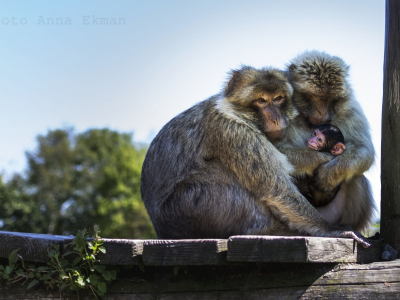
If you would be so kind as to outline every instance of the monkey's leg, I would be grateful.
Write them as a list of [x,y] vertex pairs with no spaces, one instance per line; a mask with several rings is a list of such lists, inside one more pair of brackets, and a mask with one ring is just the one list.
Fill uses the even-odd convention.
[[158,219],[156,231],[159,238],[166,239],[201,238],[227,238],[233,235],[254,234],[260,234],[269,228],[271,220],[269,213],[256,201],[252,195],[240,185],[236,176],[226,170],[217,162],[209,162],[206,167],[193,173],[187,178],[178,183],[173,192],[164,202],[160,210],[162,215]]
[[369,224],[371,224],[374,213],[376,210],[375,203],[373,198],[371,188],[368,179],[364,176],[354,178],[348,182],[344,181],[341,185],[339,191],[331,202],[324,206],[318,207],[317,209],[328,223],[334,225],[338,224],[351,226],[355,231],[362,231],[368,228]]
[[373,221],[374,213],[377,209],[374,201],[371,187],[369,182],[367,178],[363,174],[363,176],[356,177],[351,180],[347,183],[347,191],[345,204],[339,224],[350,225],[354,230],[358,231],[362,231],[366,230]]

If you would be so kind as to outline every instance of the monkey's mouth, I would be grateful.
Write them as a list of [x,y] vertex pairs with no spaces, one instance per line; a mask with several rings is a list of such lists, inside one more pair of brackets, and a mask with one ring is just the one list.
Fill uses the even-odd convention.
[[281,129],[276,131],[271,132],[267,132],[265,133],[268,138],[273,139],[281,138],[283,136],[284,130],[285,129]]
[[316,146],[312,144],[308,143],[308,147],[314,150],[318,150],[317,151],[319,150],[318,146]]

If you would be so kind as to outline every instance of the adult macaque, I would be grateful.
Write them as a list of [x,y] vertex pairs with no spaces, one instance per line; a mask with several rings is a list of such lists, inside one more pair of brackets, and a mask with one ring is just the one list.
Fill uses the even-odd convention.
[[291,101],[292,88],[283,72],[267,68],[259,70],[245,66],[238,70],[232,71],[228,82],[221,93],[192,107],[174,118],[162,128],[151,144],[143,165],[141,187],[142,197],[158,237],[162,239],[205,238],[227,238],[233,235],[279,235],[292,233],[331,237],[350,237],[366,246],[370,245],[361,234],[351,231],[346,231],[341,227],[329,225],[316,210],[298,191],[289,175],[294,170],[286,157],[269,142],[268,137],[275,140],[279,138],[284,130],[297,113]]
[[[342,154],[346,148],[343,135],[338,127],[331,124],[323,124],[315,127],[308,141],[308,147],[317,151],[328,152],[336,156]],[[321,192],[313,188],[312,183],[312,176],[306,176],[306,177],[298,180],[296,184],[300,191],[313,206],[317,207],[325,205],[334,199],[334,197],[339,189],[339,186],[328,192]]]
[[[363,175],[373,164],[375,152],[371,139],[368,122],[359,104],[355,99],[350,85],[347,80],[349,68],[342,59],[317,51],[310,51],[302,54],[291,61],[288,70],[290,80],[294,88],[293,101],[298,110],[299,114],[291,123],[287,129],[285,142],[276,145],[295,167],[294,177],[302,179],[305,175],[313,177],[313,187],[322,192],[331,192],[341,184],[341,189],[333,201],[317,210],[331,223],[349,225],[354,229],[360,231],[366,229],[371,221],[375,207],[369,182]],[[333,159],[330,155],[307,148],[307,140],[311,128],[322,123],[330,123],[340,127],[346,141],[346,151]]]

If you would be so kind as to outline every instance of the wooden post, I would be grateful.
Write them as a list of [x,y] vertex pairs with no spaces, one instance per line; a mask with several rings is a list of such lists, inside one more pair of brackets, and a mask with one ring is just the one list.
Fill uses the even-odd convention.
[[394,247],[400,253],[400,1],[396,0],[386,0],[385,46],[384,63],[383,105],[382,108],[382,131],[381,166],[381,232],[387,243]]

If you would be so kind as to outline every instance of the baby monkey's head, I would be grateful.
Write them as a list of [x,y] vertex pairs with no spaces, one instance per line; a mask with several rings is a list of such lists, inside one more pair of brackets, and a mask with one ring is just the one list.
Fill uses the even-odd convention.
[[309,147],[315,150],[325,152],[329,152],[334,155],[339,155],[343,153],[346,148],[343,135],[339,128],[331,124],[323,124],[316,127],[315,128],[311,136],[308,141],[308,147]]

